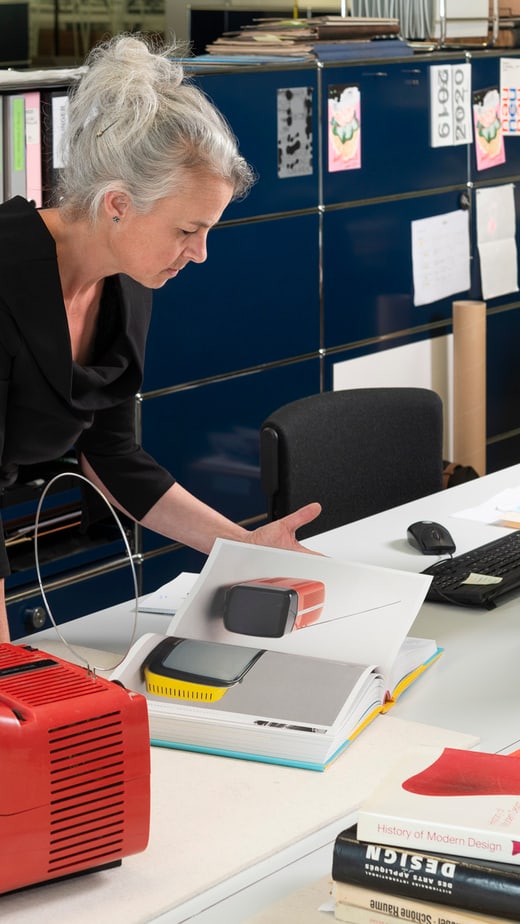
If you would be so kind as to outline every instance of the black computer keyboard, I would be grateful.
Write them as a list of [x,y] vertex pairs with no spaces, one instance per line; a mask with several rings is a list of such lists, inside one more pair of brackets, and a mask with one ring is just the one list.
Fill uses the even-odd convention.
[[[499,597],[520,589],[520,529],[460,555],[444,559],[425,569],[423,573],[434,576],[426,597],[429,601],[479,607],[494,608]],[[499,579],[493,582],[486,583],[486,577]]]

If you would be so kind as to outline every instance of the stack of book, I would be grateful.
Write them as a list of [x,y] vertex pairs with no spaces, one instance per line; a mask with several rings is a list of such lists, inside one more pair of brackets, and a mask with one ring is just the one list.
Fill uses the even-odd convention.
[[332,876],[334,883],[336,919],[351,924],[389,924],[397,919],[422,924],[491,924],[520,920],[520,760],[516,757],[452,748],[422,748],[410,750],[392,769],[381,785],[360,807],[357,825],[341,832],[334,845]]
[[300,19],[268,19],[256,20],[234,32],[227,32],[206,46],[206,53],[216,56],[252,55],[294,57],[360,57],[382,57],[413,53],[406,42],[399,38],[399,19],[329,16]]

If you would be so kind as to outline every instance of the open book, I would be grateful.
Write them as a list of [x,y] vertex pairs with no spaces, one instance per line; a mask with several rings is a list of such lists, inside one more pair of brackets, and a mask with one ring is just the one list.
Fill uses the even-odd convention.
[[323,770],[375,716],[389,708],[397,696],[441,654],[434,641],[406,637],[428,589],[430,577],[301,553],[218,540],[205,564],[164,635],[148,634],[139,639],[111,677],[147,696],[152,744]]

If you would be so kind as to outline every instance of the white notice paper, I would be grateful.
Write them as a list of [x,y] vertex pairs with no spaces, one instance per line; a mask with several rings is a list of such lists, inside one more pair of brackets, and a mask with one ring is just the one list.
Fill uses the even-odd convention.
[[473,136],[471,110],[471,63],[445,64],[430,67],[430,141],[432,147],[447,146],[471,143]]
[[518,290],[517,249],[515,235],[516,222],[515,217],[514,188],[511,183],[496,187],[477,189],[476,193],[477,231],[477,242],[480,260],[482,295],[484,300],[501,296]]
[[414,305],[418,306],[431,303],[470,290],[470,249],[468,212],[461,210],[452,212],[412,222],[412,250],[414,297]]
[[500,58],[500,106],[502,129],[504,135],[516,136],[520,135],[520,61],[515,58]]

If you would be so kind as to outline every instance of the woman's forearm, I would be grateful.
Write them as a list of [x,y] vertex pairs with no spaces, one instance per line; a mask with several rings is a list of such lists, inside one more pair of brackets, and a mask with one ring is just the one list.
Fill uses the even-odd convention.
[[[140,521],[141,525],[166,537],[179,542],[206,554],[210,552],[215,540],[219,538],[302,551],[308,551],[300,545],[295,537],[296,530],[312,520],[321,512],[320,504],[312,503],[282,519],[264,525],[254,530],[248,530],[230,520],[191,494],[178,483],[174,483]],[[116,509],[123,509],[106,489],[86,459],[82,457],[82,473],[99,488]]]
[[[180,542],[205,553],[209,552],[217,536],[243,542],[247,537],[248,532],[193,496],[178,483],[174,483],[140,521],[141,525],[166,537]],[[117,501],[106,488],[84,456],[81,456],[81,471],[103,494],[114,507],[134,519]]]
[[143,526],[204,553],[209,553],[217,537],[239,541],[248,541],[252,533],[222,515],[192,495],[176,482],[160,499],[140,521]]

